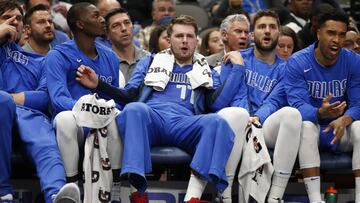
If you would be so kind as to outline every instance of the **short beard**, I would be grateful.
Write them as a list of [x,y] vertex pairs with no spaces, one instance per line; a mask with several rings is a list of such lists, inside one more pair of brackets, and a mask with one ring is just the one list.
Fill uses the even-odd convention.
[[260,51],[268,52],[273,51],[276,47],[278,42],[278,38],[272,42],[272,43],[269,47],[265,47],[261,45],[261,43],[259,39],[256,38],[254,39],[255,47]]

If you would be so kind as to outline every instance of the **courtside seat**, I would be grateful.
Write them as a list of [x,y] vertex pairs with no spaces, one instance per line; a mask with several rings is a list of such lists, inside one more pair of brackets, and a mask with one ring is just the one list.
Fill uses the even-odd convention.
[[320,152],[321,165],[320,166],[321,170],[326,170],[345,169],[351,169],[352,167],[352,153],[340,153],[324,152]]
[[[339,152],[335,153],[326,151],[320,151],[320,158],[321,162],[320,164],[320,168],[322,171],[341,170],[345,169],[345,170],[353,168],[352,167],[352,152],[348,153]],[[269,152],[271,159],[273,156],[274,150],[270,149],[269,148]],[[295,167],[298,167],[298,159],[295,164]]]
[[200,30],[204,28],[208,27],[209,23],[209,16],[206,10],[200,6],[197,2],[178,2],[175,7],[177,16],[178,15],[188,15],[192,16],[195,20]]
[[187,181],[190,175],[190,163],[192,159],[192,156],[188,154],[188,153],[177,147],[169,146],[162,146],[160,147],[158,146],[151,149],[151,158],[153,166],[153,170],[152,173],[147,175],[147,177],[150,181],[150,179],[164,181]]
[[191,161],[192,157],[188,153],[177,147],[165,146],[161,146],[163,147],[153,147],[151,150],[151,158],[153,163],[156,164],[164,164],[168,165],[177,164],[189,164]]

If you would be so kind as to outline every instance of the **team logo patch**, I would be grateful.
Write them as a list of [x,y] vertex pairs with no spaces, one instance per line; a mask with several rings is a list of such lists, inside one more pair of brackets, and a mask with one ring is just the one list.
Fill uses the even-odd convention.
[[105,203],[110,202],[111,198],[111,193],[108,191],[103,191],[100,187],[99,191],[98,196],[99,201],[103,203]]
[[94,136],[94,148],[100,149],[99,148],[99,140],[97,136]]
[[253,177],[252,180],[258,184],[258,179],[262,176],[264,168],[264,165],[262,165],[262,166],[258,168],[255,172]]
[[106,159],[101,158],[101,162],[103,170],[110,170],[111,169],[111,165],[109,159],[110,158],[104,158]]
[[262,150],[262,147],[256,136],[253,137],[253,142],[254,148],[257,154],[258,153]]
[[99,177],[100,175],[98,171],[92,171],[92,183],[95,183],[99,181]]
[[108,130],[107,127],[102,128],[100,129],[100,133],[103,138],[107,137]]

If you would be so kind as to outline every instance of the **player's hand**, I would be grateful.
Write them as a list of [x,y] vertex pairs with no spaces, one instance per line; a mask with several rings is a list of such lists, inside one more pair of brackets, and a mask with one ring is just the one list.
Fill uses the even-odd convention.
[[345,101],[341,102],[339,101],[333,102],[335,103],[330,103],[330,101],[333,96],[334,95],[330,94],[325,98],[323,99],[322,104],[318,111],[318,116],[320,119],[329,118],[336,118],[344,114],[345,109],[347,105]]
[[333,144],[339,141],[344,134],[345,128],[352,123],[353,119],[349,116],[348,115],[344,115],[333,121],[322,131],[325,133],[332,129],[333,129],[334,138],[333,139],[330,143],[331,144]]
[[76,75],[77,74],[76,80],[86,87],[89,88],[93,89],[97,87],[98,85],[98,79],[97,75],[94,70],[87,66],[83,65],[79,66],[81,67],[78,67],[77,71]]
[[228,62],[230,60],[231,63],[234,64],[244,65],[244,61],[242,56],[239,51],[232,51],[227,53],[226,53],[223,58],[223,62],[224,64]]
[[17,38],[18,33],[17,32],[16,27],[15,27],[12,25],[11,25],[16,18],[16,16],[14,16],[6,20],[1,24],[0,25],[0,39],[1,41],[5,41],[6,39],[10,41],[15,41]]
[[257,127],[261,127],[261,124],[259,120],[259,117],[255,116],[253,117],[249,117],[248,121],[248,125],[251,125],[252,124],[256,126]]

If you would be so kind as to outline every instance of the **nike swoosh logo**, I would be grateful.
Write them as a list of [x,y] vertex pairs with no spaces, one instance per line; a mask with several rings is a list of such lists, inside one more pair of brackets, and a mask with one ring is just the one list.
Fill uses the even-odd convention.
[[311,70],[313,68],[308,68],[310,69],[304,69],[304,73],[305,73]]
[[81,59],[77,59],[77,62],[81,63],[79,62],[83,61]]
[[311,182],[312,181],[319,179],[320,178],[310,178]]

